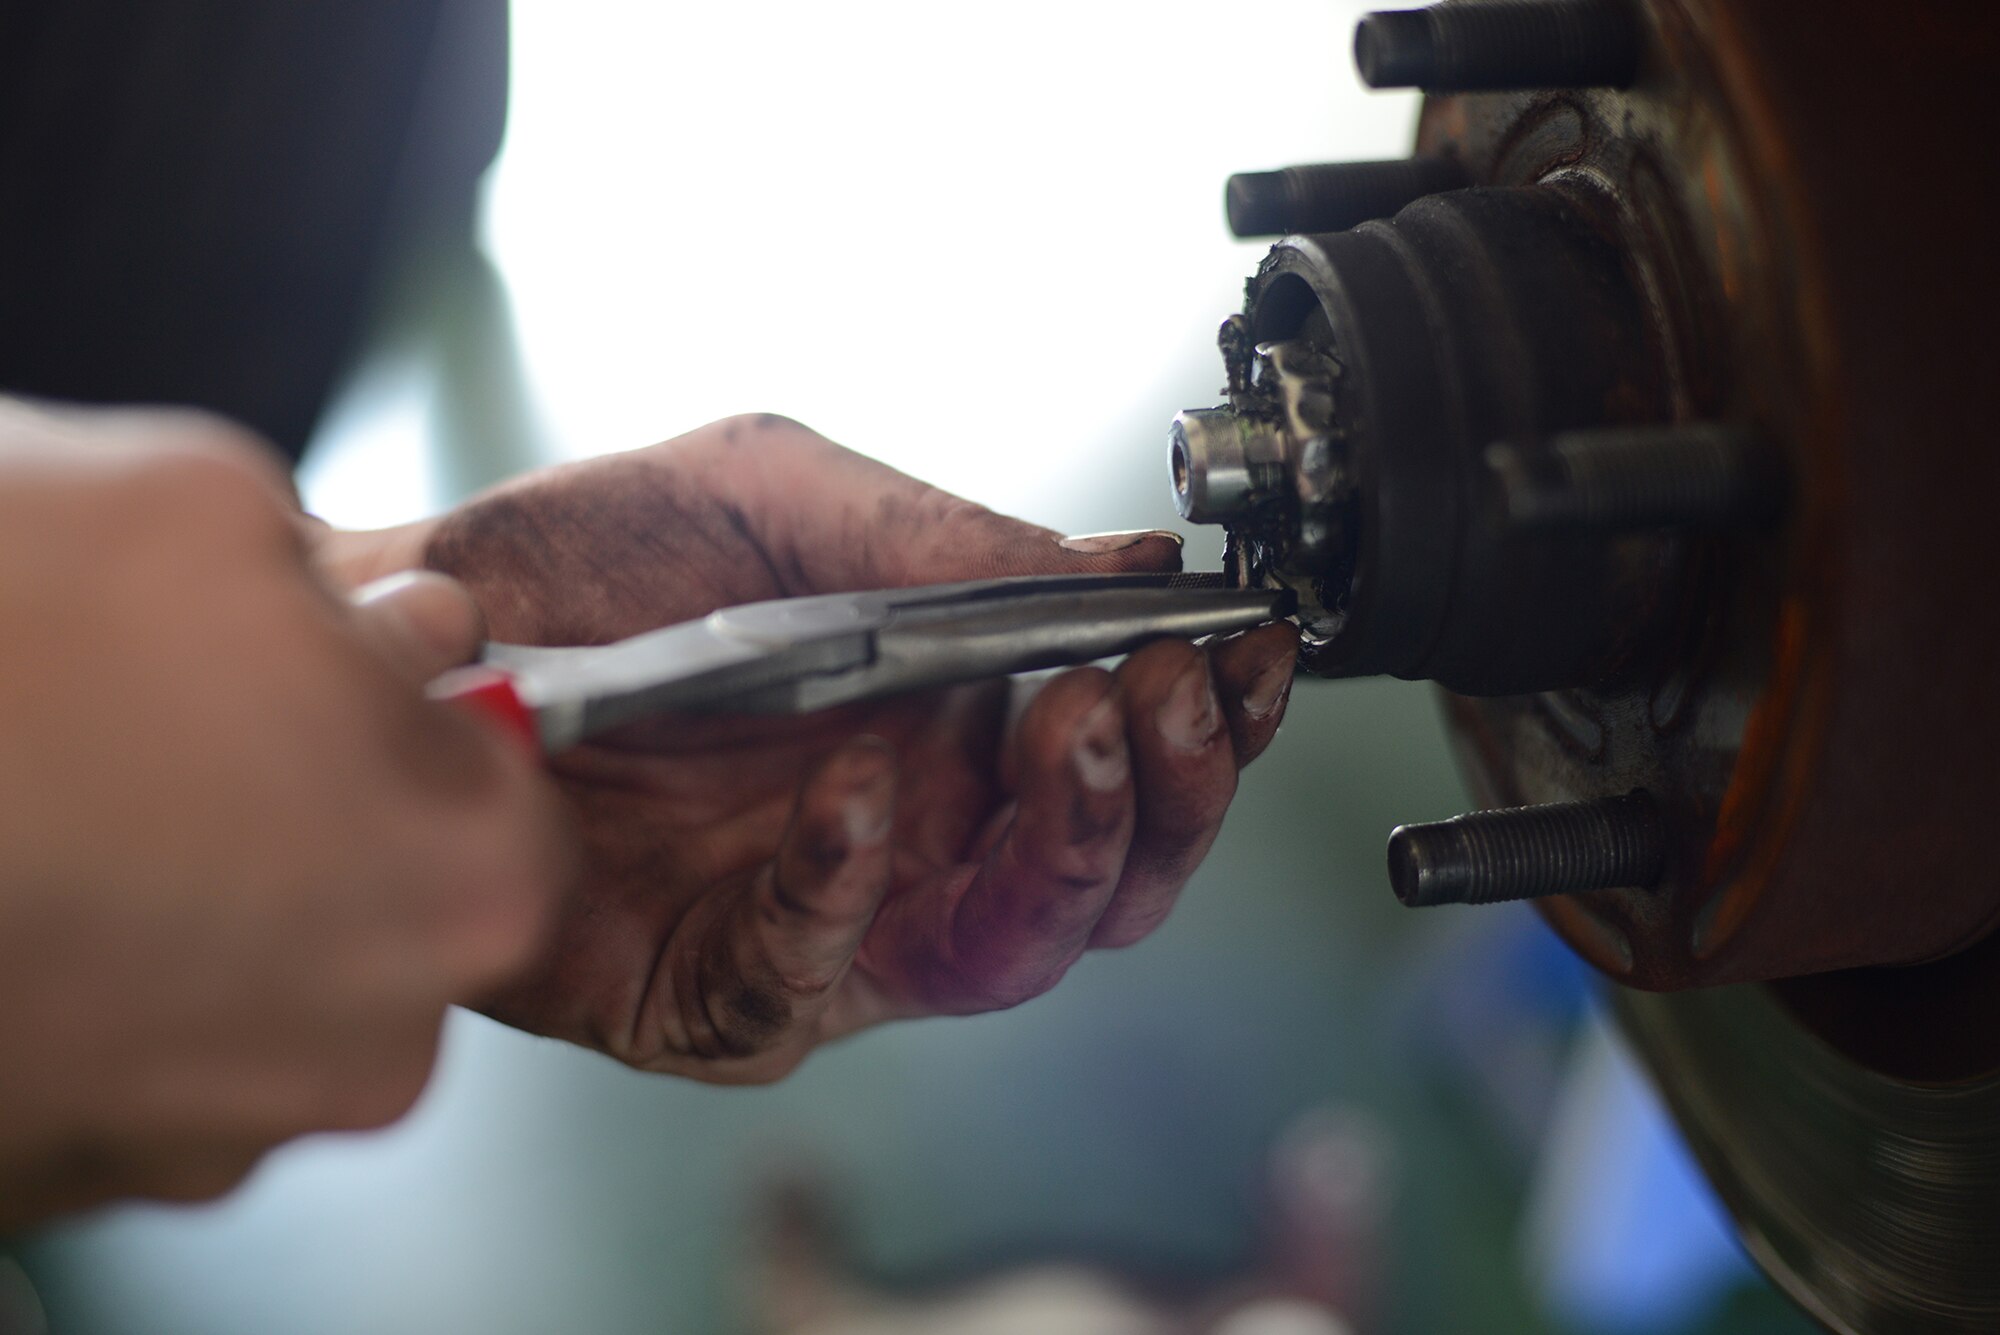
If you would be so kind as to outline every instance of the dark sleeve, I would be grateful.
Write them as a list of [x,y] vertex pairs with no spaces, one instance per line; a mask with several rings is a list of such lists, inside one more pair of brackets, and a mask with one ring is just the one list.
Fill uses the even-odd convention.
[[359,335],[376,273],[411,231],[470,225],[478,178],[497,148],[504,118],[506,35],[504,0],[0,0],[0,390],[92,402],[165,402],[209,407],[256,428],[296,459]]

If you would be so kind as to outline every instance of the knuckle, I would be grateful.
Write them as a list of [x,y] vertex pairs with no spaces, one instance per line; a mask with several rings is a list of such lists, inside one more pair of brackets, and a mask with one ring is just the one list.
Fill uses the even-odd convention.
[[1017,925],[1031,939],[1038,942],[1066,942],[1089,929],[1101,908],[1102,891],[1109,887],[1110,877],[1061,878],[1044,884],[1045,889],[1053,892],[1031,897],[1018,913]]
[[516,552],[524,536],[536,533],[532,505],[517,494],[503,490],[467,502],[441,516],[426,543],[422,561],[427,568],[454,577],[467,578],[492,568],[508,569],[504,563],[518,559]]
[[727,1066],[717,1065],[714,1055],[702,1056],[666,1055],[643,1061],[634,1060],[626,1063],[636,1069],[651,1073],[676,1075],[710,1085],[730,1087],[758,1087],[771,1085],[786,1078],[803,1064],[808,1051],[805,1047],[791,1046],[733,1060]]
[[779,1046],[792,1028],[796,1001],[779,975],[763,967],[747,970],[725,958],[728,952],[708,952],[697,962],[690,1003],[705,1023],[690,1026],[690,1045],[696,1055],[712,1060],[739,1061],[769,1053]]
[[1097,949],[1125,949],[1137,944],[1152,934],[1167,918],[1170,909],[1163,907],[1106,917],[1093,932],[1089,945]]
[[790,1024],[793,1008],[779,988],[739,985],[727,989],[719,998],[713,1012],[715,1041],[719,1056],[738,1059],[754,1056],[771,1049]]
[[832,442],[807,426],[785,415],[767,412],[744,412],[721,419],[705,430],[705,438],[718,448],[737,448],[781,443],[795,447],[802,446],[810,447],[831,446]]
[[[1043,684],[1023,712],[1014,734],[1025,749],[1024,760],[1039,769],[1060,772],[1069,768],[1078,727],[1101,702],[1112,698],[1113,675],[1102,667],[1086,666],[1068,669]],[[1110,749],[1115,751],[1124,745],[1122,736]]]
[[480,987],[511,979],[527,968],[542,952],[548,913],[543,895],[524,892],[516,885],[498,885],[486,887],[478,904],[464,915],[455,932],[454,970],[467,986]]
[[389,1125],[407,1113],[425,1090],[436,1062],[443,1020],[442,1003],[425,1004],[375,1026],[374,1040],[347,1050],[314,1072],[301,1095],[308,1105],[299,1129],[369,1130]]
[[827,996],[841,980],[844,964],[833,964],[822,970],[812,972],[792,971],[779,976],[776,991],[794,1003],[813,1003]]
[[943,490],[932,488],[927,491],[925,499],[929,509],[928,521],[943,531],[949,532],[971,527],[997,523],[1011,525],[1016,522],[1007,519],[979,503]]
[[1177,894],[1200,866],[1222,828],[1222,810],[1168,807],[1148,814],[1144,829],[1136,836],[1126,858],[1124,873],[1128,886],[1159,887],[1162,893]]
[[1017,968],[998,970],[975,981],[973,992],[984,1010],[993,1011],[1012,1009],[1049,991],[1061,980],[1068,967],[1066,963],[1053,969]]
[[1170,685],[1197,660],[1206,661],[1206,655],[1192,643],[1178,639],[1159,639],[1145,645],[1131,655],[1122,666],[1119,675],[1124,677],[1157,672],[1163,684]]
[[203,524],[227,531],[286,531],[291,518],[280,504],[271,480],[260,476],[261,467],[233,447],[191,442],[164,448],[142,466],[135,481],[148,504],[180,517],[197,516]]
[[781,907],[808,918],[825,916],[816,898],[801,898],[801,889],[825,887],[848,863],[852,855],[851,843],[845,830],[837,827],[829,820],[816,820],[805,824],[791,844],[785,870],[789,875],[774,875],[771,884],[772,894]]
[[741,1083],[758,1086],[771,1085],[791,1075],[802,1064],[804,1053],[773,1054],[770,1059],[755,1064],[746,1070]]
[[1044,690],[1039,702],[1048,710],[1061,708],[1079,713],[1086,711],[1110,696],[1116,685],[1116,677],[1112,671],[1098,665],[1085,665],[1063,670]]
[[1050,990],[1063,978],[1079,952],[1075,947],[1058,951],[1042,941],[1023,947],[1018,941],[1009,948],[965,944],[929,962],[921,977],[921,989],[934,1006],[951,1013],[984,1013],[1014,1008]]
[[924,509],[924,523],[938,534],[964,535],[985,552],[994,574],[1043,573],[1049,568],[1049,561],[1060,554],[1049,535],[1035,526],[949,492],[929,488]]
[[262,1146],[223,1154],[211,1154],[186,1158],[157,1169],[139,1186],[140,1194],[165,1201],[191,1204],[212,1201],[224,1196],[245,1180],[271,1147]]
[[1047,853],[1052,873],[1063,879],[1095,880],[1103,874],[1111,857],[1111,850],[1106,847],[1123,833],[1129,808],[1127,804],[1106,802],[1094,794],[1078,793],[1073,795],[1068,807],[1064,829],[1065,843]]
[[453,867],[453,883],[441,888],[441,898],[457,907],[448,920],[452,942],[449,957],[460,980],[467,986],[486,986],[518,976],[545,952],[558,903],[574,869],[575,855],[535,774],[500,774],[495,779],[496,794],[470,837],[448,852],[446,865]]
[[339,1093],[330,1125],[341,1130],[372,1130],[387,1126],[399,1120],[413,1107],[427,1085],[433,1064],[433,1053],[426,1048],[420,1059],[408,1058],[384,1062],[348,1083]]
[[793,433],[824,443],[827,439],[797,420],[783,414],[760,412],[747,415],[755,428],[762,431]]
[[162,442],[195,453],[204,454],[262,471],[275,472],[275,465],[271,463],[273,448],[264,438],[235,420],[201,408],[176,406],[145,410],[147,429],[155,431]]
[[1142,836],[1135,840],[1133,861],[1138,861],[1142,849],[1145,860],[1169,872],[1190,872],[1213,842],[1222,827],[1231,794],[1225,793],[1219,798],[1202,792],[1181,803],[1162,803],[1160,809],[1147,812]]
[[792,1074],[804,1061],[807,1052],[803,1047],[792,1046],[765,1050],[755,1055],[755,1059],[730,1069],[726,1074],[716,1073],[720,1078],[715,1082],[739,1086],[766,1086],[774,1084]]
[[492,868],[492,860],[482,857],[444,878],[416,887],[429,901],[427,955],[437,987],[448,999],[457,1000],[514,980],[525,973],[543,951],[552,914],[547,899],[527,887],[528,881],[516,868],[481,873],[481,868]]

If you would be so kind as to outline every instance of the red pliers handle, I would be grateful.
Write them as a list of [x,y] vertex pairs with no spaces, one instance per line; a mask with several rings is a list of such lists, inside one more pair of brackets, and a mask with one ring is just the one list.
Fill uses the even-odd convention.
[[539,757],[544,750],[536,713],[522,698],[511,674],[500,668],[484,664],[474,664],[449,671],[435,680],[429,690],[430,696],[485,719]]

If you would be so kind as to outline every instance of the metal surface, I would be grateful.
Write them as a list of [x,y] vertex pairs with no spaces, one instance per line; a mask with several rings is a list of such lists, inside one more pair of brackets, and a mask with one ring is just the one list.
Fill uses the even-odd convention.
[[1616,994],[1618,1016],[1718,1192],[1741,1224],[1744,1246],[1775,1282],[1824,1324],[1844,1335],[1956,1335],[2000,1329],[2000,1075],[1936,1084],[1869,1071],[1806,1030],[1766,987],[1741,986],[1666,996],[1625,991]]
[[1285,238],[1258,267],[1244,315],[1258,356],[1230,410],[1248,419],[1279,421],[1290,435],[1295,494],[1232,524],[1250,581],[1270,580],[1298,590],[1307,618],[1310,669],[1323,675],[1388,674],[1437,680],[1463,692],[1486,695],[1598,685],[1628,670],[1681,559],[1673,535],[1522,534],[1499,522],[1499,497],[1483,458],[1488,444],[1616,423],[1657,422],[1670,411],[1665,374],[1651,351],[1660,334],[1613,244],[1613,204],[1586,182],[1573,188],[1475,188],[1437,195],[1343,233]]
[[1212,576],[1101,576],[991,581],[916,601],[890,596],[886,623],[872,635],[872,660],[864,667],[833,673],[808,672],[777,686],[735,695],[718,707],[748,712],[797,713],[988,677],[1082,663],[1127,653],[1161,637],[1193,639],[1249,629],[1286,615],[1292,601],[1282,593],[1226,587]]
[[1570,432],[1536,445],[1495,444],[1486,451],[1487,466],[1497,475],[1505,523],[1516,529],[1567,528],[1612,531],[1665,527],[1738,528],[1772,523],[1779,517],[1789,485],[1781,454],[1746,426],[1711,423],[1691,423],[1665,427],[1612,428]]
[[1302,165],[1264,172],[1240,173],[1229,178],[1225,188],[1225,212],[1232,232],[1238,239],[1339,230],[1393,214],[1423,196],[1468,185],[1465,170],[1450,158],[1414,158],[1399,160]]
[[[1665,649],[1649,672],[1617,688],[1450,705],[1481,800],[1508,806],[1648,787],[1674,820],[1675,869],[1666,895],[1551,902],[1543,910],[1595,964],[1642,987],[1673,987],[1935,959],[1980,940],[2000,918],[2000,891],[1979,836],[1994,802],[1991,770],[2000,724],[1989,689],[2000,625],[1992,600],[1964,598],[1960,575],[1989,563],[1985,497],[2000,481],[1995,455],[1970,443],[1991,410],[1995,381],[1974,375],[1962,350],[1978,339],[1992,287],[1961,262],[1989,244],[1961,213],[1917,240],[1860,163],[1947,171],[1953,127],[1974,122],[1936,115],[1948,76],[1927,72],[1924,99],[1852,100],[1852,50],[1829,38],[1800,46],[1779,5],[1716,2],[1649,6],[1655,54],[1648,76],[1628,92],[1431,99],[1419,127],[1420,151],[1459,153],[1483,179],[1560,181],[1584,174],[1609,190],[1621,245],[1652,318],[1676,421],[1751,423],[1785,458],[1794,484],[1783,527],[1690,538],[1689,577],[1659,611]],[[1932,7],[1927,21],[1881,37],[1910,70],[1994,53],[1993,24]]]
[[1266,424],[1214,410],[1191,410],[1177,415],[1170,428],[1170,461],[1174,503],[1181,516],[1194,523],[1224,523],[1236,518],[1286,482],[1282,465],[1283,446],[1276,431]]
[[1221,574],[1177,573],[1022,577],[769,601],[722,609],[701,620],[670,626],[609,645],[572,647],[489,644],[484,661],[511,674],[519,698],[536,716],[542,747],[551,753],[637,720],[668,712],[801,713],[933,687],[1119,655],[1161,636],[1195,638],[1251,628],[1289,613],[1292,599],[1281,591],[1233,588]]
[[[1878,109],[1863,115],[1799,69],[1773,10],[1705,0],[1635,8],[1648,34],[1645,73],[1628,88],[1430,98],[1420,122],[1418,156],[1460,162],[1477,185],[1415,201],[1391,219],[1280,241],[1259,268],[1225,349],[1231,414],[1275,434],[1283,472],[1225,514],[1237,577],[1297,591],[1310,672],[1428,677],[1459,693],[1447,706],[1481,803],[1512,807],[1651,791],[1669,827],[1661,891],[1547,900],[1543,909],[1577,950],[1620,981],[1657,990],[1927,960],[1965,948],[2000,922],[2000,889],[1973,837],[1994,800],[1986,757],[2000,747],[2000,719],[1988,697],[2000,611],[1955,594],[1952,574],[1986,559],[1983,510],[2000,481],[1968,415],[1997,381],[1962,376],[1952,344],[1916,358],[1902,333],[1955,310],[1965,335],[1972,279],[1931,243],[1902,245],[1894,208],[1864,193],[1823,145],[1833,130],[1891,153],[1914,133]],[[1462,25],[1474,11],[1519,8],[1466,0],[1425,20]],[[1940,429],[1913,434],[1899,413],[1932,419]],[[1936,888],[1916,897],[1879,891],[1899,882]],[[1977,242],[1953,213],[1959,255]]]
[[1651,888],[1659,878],[1665,851],[1662,821],[1657,804],[1645,792],[1588,801],[1476,812],[1440,822],[1397,827],[1389,838],[1387,856],[1391,885],[1401,903],[1414,908],[1451,903],[1480,904],[1625,887]]
[[1462,152],[1486,179],[1584,170],[1616,183],[1631,249],[1647,259],[1649,302],[1670,315],[1677,416],[1751,422],[1786,455],[1794,488],[1784,528],[1772,536],[1717,535],[1699,559],[1713,573],[1679,611],[1681,643],[1649,687],[1599,695],[1448,703],[1474,789],[1491,804],[1564,799],[1643,784],[1671,797],[1673,875],[1658,896],[1544,900],[1539,906],[1572,945],[1615,976],[1657,988],[1734,978],[1788,978],[1763,987],[1619,997],[1621,1015],[1755,1256],[1784,1289],[1835,1330],[1878,1335],[2000,1329],[2000,1144],[2000,961],[1991,932],[2000,898],[1989,847],[2000,725],[1993,689],[2000,611],[1984,591],[2000,456],[1979,441],[2000,405],[1988,334],[1995,299],[1993,204],[1951,188],[1920,232],[1907,226],[1912,200],[1887,180],[1948,182],[1982,152],[1980,73],[2000,57],[1997,25],[1971,7],[1911,5],[1892,24],[1859,3],[1821,6],[1809,25],[1774,0],[1648,4],[1654,67],[1628,94],[1432,99],[1419,126],[1419,152]]
[[1485,3],[1457,3],[1369,14],[1356,25],[1354,59],[1363,80],[1374,88],[1413,87],[1435,92],[1457,91],[1628,86],[1638,73],[1643,53],[1644,27],[1637,4],[1621,0],[1489,0]]
[[[1654,0],[1625,9],[1639,37],[1629,69],[1575,63],[1555,28],[1606,6],[1461,0],[1423,15],[1364,24],[1357,50],[1371,81],[1521,90],[1428,98],[1414,151],[1463,164],[1473,185],[1341,233],[1285,238],[1260,268],[1226,353],[1232,411],[1279,424],[1292,481],[1230,519],[1233,569],[1299,590],[1313,672],[1392,671],[1444,681],[1453,736],[1478,802],[1495,808],[1592,801],[1644,789],[1657,801],[1664,844],[1657,887],[1547,896],[1537,906],[1576,951],[1623,984],[1620,1010],[1757,1258],[1798,1300],[1835,1329],[1880,1335],[2000,1329],[2000,888],[1987,831],[2000,800],[2000,601],[1988,596],[2000,383],[1990,338],[2000,217],[1965,169],[1991,155],[1984,74],[2000,62],[2000,23],[1981,7],[1916,3],[1894,15],[1836,0],[1804,23],[1779,0]],[[1280,347],[1332,396],[1324,422],[1290,421]]]

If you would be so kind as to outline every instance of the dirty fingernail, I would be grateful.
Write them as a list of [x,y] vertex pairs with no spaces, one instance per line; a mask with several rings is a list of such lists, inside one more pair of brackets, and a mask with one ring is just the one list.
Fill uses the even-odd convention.
[[1164,538],[1172,541],[1180,547],[1184,540],[1176,533],[1166,530],[1137,530],[1072,536],[1061,539],[1058,545],[1063,549],[1081,554],[1094,555],[1106,554],[1128,549],[1150,538]]
[[367,606],[394,601],[406,596],[410,588],[424,585],[427,581],[428,572],[405,570],[379,578],[353,591],[349,598],[356,606]]
[[1130,767],[1120,710],[1114,697],[1108,696],[1094,707],[1080,722],[1073,748],[1073,763],[1079,777],[1087,788],[1101,792],[1116,790],[1129,779]]
[[879,843],[889,835],[893,823],[896,785],[893,765],[881,763],[847,794],[842,804],[841,813],[843,825],[850,849],[864,848]]
[[1185,752],[1199,751],[1213,741],[1220,729],[1221,719],[1205,657],[1199,654],[1174,684],[1159,712],[1157,720],[1158,729],[1170,746]]
[[1293,676],[1293,657],[1289,650],[1262,670],[1252,681],[1243,698],[1244,711],[1252,718],[1259,719],[1267,717],[1284,702]]
[[893,807],[890,790],[891,786],[886,778],[849,797],[843,808],[843,821],[850,848],[857,849],[874,846],[888,836],[893,820]]

